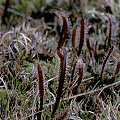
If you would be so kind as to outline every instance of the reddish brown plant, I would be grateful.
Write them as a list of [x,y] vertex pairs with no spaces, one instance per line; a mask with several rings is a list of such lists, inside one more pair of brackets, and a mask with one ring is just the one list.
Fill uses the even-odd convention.
[[64,81],[65,77],[66,65],[66,57],[67,53],[66,49],[64,49],[64,53],[63,54],[59,51],[57,52],[59,53],[57,53],[60,58],[60,67],[59,78],[58,82],[59,80],[59,82],[57,94],[56,100],[52,111],[51,116],[53,118],[56,111],[61,97],[63,90]]
[[85,33],[84,35],[85,31],[85,27],[84,18],[82,18],[81,20],[81,24],[80,37],[80,41],[79,46],[78,57],[81,53],[84,41],[84,39]]
[[40,111],[37,115],[37,120],[41,120],[41,116],[43,107],[43,103],[44,91],[44,84],[43,86],[44,79],[42,69],[39,63],[38,65],[38,82],[39,88],[40,100],[40,104],[39,111]]

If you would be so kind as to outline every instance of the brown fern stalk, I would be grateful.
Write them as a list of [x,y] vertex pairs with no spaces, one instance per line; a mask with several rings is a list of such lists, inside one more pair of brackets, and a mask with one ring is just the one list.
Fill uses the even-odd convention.
[[108,15],[110,14],[104,14],[108,17],[109,23],[109,28],[108,41],[108,46],[111,47],[111,41],[112,29],[112,20],[110,16]]
[[108,53],[103,62],[102,67],[100,78],[101,82],[102,82],[103,77],[103,73],[105,65],[109,57],[113,50],[113,47],[111,47],[109,51],[108,52]]
[[69,0],[69,5],[71,8],[73,4],[73,0]]
[[39,63],[38,65],[38,83],[39,87],[40,101],[40,106],[39,111],[40,111],[37,115],[37,120],[41,120],[41,116],[43,107],[43,103],[44,91],[44,84],[43,86],[44,82],[43,84],[44,80],[42,69]]
[[98,63],[98,58],[97,49],[98,41],[96,41],[94,53],[94,57],[97,63]]
[[74,30],[73,28],[72,35],[72,45],[75,56],[77,57],[77,55],[75,47],[75,43],[77,30],[76,27]]
[[[76,58],[78,58],[77,53],[75,47],[75,43],[77,30],[75,27],[72,32],[72,45],[74,53]],[[73,81],[74,73],[76,65],[76,62],[74,62],[74,59],[72,65],[73,67],[71,75],[71,82],[72,84]],[[70,87],[73,85],[71,84],[70,84],[69,88]]]
[[7,14],[7,10],[10,4],[10,1],[12,0],[6,0],[5,2],[5,6],[4,11],[2,17],[2,23],[5,24],[6,24],[5,17],[6,19]]
[[60,116],[55,118],[54,120],[65,120],[63,119],[67,116],[68,112],[66,109]]
[[57,52],[59,53],[57,53],[60,58],[60,67],[59,78],[58,82],[59,81],[58,89],[57,94],[56,100],[52,111],[51,116],[53,118],[58,106],[60,100],[61,94],[62,96],[64,82],[65,77],[66,65],[66,58],[67,52],[65,48],[64,51],[64,55],[59,51]]
[[81,20],[81,24],[80,37],[80,41],[79,46],[78,57],[81,53],[84,41],[84,35],[85,27],[84,18],[82,18]]
[[91,58],[92,56],[92,52],[91,51],[92,47],[91,49],[89,38],[88,37],[86,41],[87,45],[90,55]]
[[60,41],[59,39],[57,50],[59,50],[61,47],[62,49],[62,47],[64,44],[67,38],[68,34],[68,18],[65,16],[61,15],[63,22],[62,32],[60,37]]
[[76,30],[77,32],[76,27],[74,30],[73,28],[72,35],[72,46],[74,50],[75,48],[75,44],[76,34]]

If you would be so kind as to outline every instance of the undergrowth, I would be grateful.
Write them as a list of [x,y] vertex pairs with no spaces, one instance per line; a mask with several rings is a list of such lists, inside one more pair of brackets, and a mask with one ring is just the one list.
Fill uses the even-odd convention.
[[[0,21],[1,26],[0,27],[0,119],[21,120],[48,120],[52,119],[57,120],[61,120],[65,119],[70,120],[120,120],[120,46],[120,28],[119,24],[120,16],[118,11],[120,10],[119,0],[117,2],[113,1],[109,2],[103,0],[94,2],[88,1],[75,1],[69,0],[69,2],[57,2],[53,1],[49,2],[43,2],[38,0],[39,5],[35,8],[36,2],[31,1],[32,5],[27,1],[19,1],[20,5],[17,5],[18,1],[14,1],[7,7],[11,6],[6,13],[5,8],[6,6],[2,7],[4,1],[0,1],[2,11],[0,15],[2,18]],[[35,17],[40,14],[39,20]],[[59,6],[60,9],[54,7],[54,5]],[[18,11],[22,10],[18,16]],[[62,5],[66,3],[66,7]],[[40,7],[40,10],[36,9]],[[51,18],[48,17],[50,14]]]

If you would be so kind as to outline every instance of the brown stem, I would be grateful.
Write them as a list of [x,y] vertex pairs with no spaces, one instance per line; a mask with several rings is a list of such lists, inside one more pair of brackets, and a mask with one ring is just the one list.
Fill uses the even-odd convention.
[[78,57],[81,53],[84,41],[84,35],[85,27],[84,18],[82,18],[81,23],[80,38],[79,48],[78,55]]
[[57,49],[58,51],[61,47],[62,49],[62,47],[64,44],[67,38],[68,34],[68,20],[66,19],[69,19],[65,17],[67,16],[63,16],[61,15],[63,22],[63,26],[62,31],[58,45]]
[[7,10],[10,4],[10,0],[6,0],[5,5],[4,11],[2,17],[2,23],[5,24],[6,24],[5,17],[6,19],[7,14]]
[[[42,111],[43,107],[43,103],[44,89],[44,84],[43,86],[44,79],[42,69],[40,65],[38,63],[38,81],[39,87],[40,101],[40,106],[39,111]],[[42,112],[39,112],[37,115],[37,120],[41,120],[41,116]]]
[[106,13],[105,15],[108,17],[109,23],[109,29],[108,42],[108,46],[111,47],[111,41],[112,29],[112,20],[110,16],[108,16],[110,15]]
[[57,52],[59,53],[57,53],[60,58],[60,67],[59,78],[59,82],[57,95],[55,103],[52,111],[51,116],[53,118],[58,106],[60,100],[61,94],[62,96],[64,82],[65,77],[66,65],[66,56],[67,52],[65,48],[64,51],[64,55],[61,55],[63,54],[59,51]]
[[101,73],[100,77],[101,83],[103,78],[103,73],[105,65],[110,55],[113,50],[113,47],[111,47],[104,61],[103,61]]

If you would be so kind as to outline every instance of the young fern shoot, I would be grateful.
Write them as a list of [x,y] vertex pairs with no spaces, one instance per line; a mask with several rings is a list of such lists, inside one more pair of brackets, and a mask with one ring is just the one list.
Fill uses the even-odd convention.
[[62,17],[63,28],[62,26],[62,31],[60,37],[60,41],[59,39],[57,50],[58,50],[63,47],[63,46],[65,43],[68,36],[69,24],[70,22],[67,15],[66,14],[68,13],[58,11],[58,12],[55,13],[58,15],[61,19]]
[[108,41],[108,46],[111,47],[111,41],[112,29],[112,20],[110,15],[106,13],[105,15],[106,15],[109,21],[109,28]]
[[43,103],[44,91],[44,84],[43,86],[44,79],[42,69],[39,63],[38,65],[38,82],[39,88],[40,100],[40,104],[39,111],[40,111],[37,115],[37,120],[41,120],[41,116],[43,107]]
[[75,56],[77,59],[77,55],[75,45],[76,39],[77,29],[75,27],[72,32],[72,45]]
[[78,57],[81,53],[84,41],[85,35],[85,25],[84,18],[82,18],[81,20],[81,24],[80,37],[80,41],[79,46]]
[[57,53],[60,58],[60,67],[59,78],[58,82],[59,80],[59,82],[57,94],[56,100],[52,111],[51,116],[53,118],[56,111],[58,107],[59,102],[63,91],[63,88],[65,76],[66,66],[66,62],[67,52],[65,47],[63,55],[60,51],[57,52],[59,53]]

